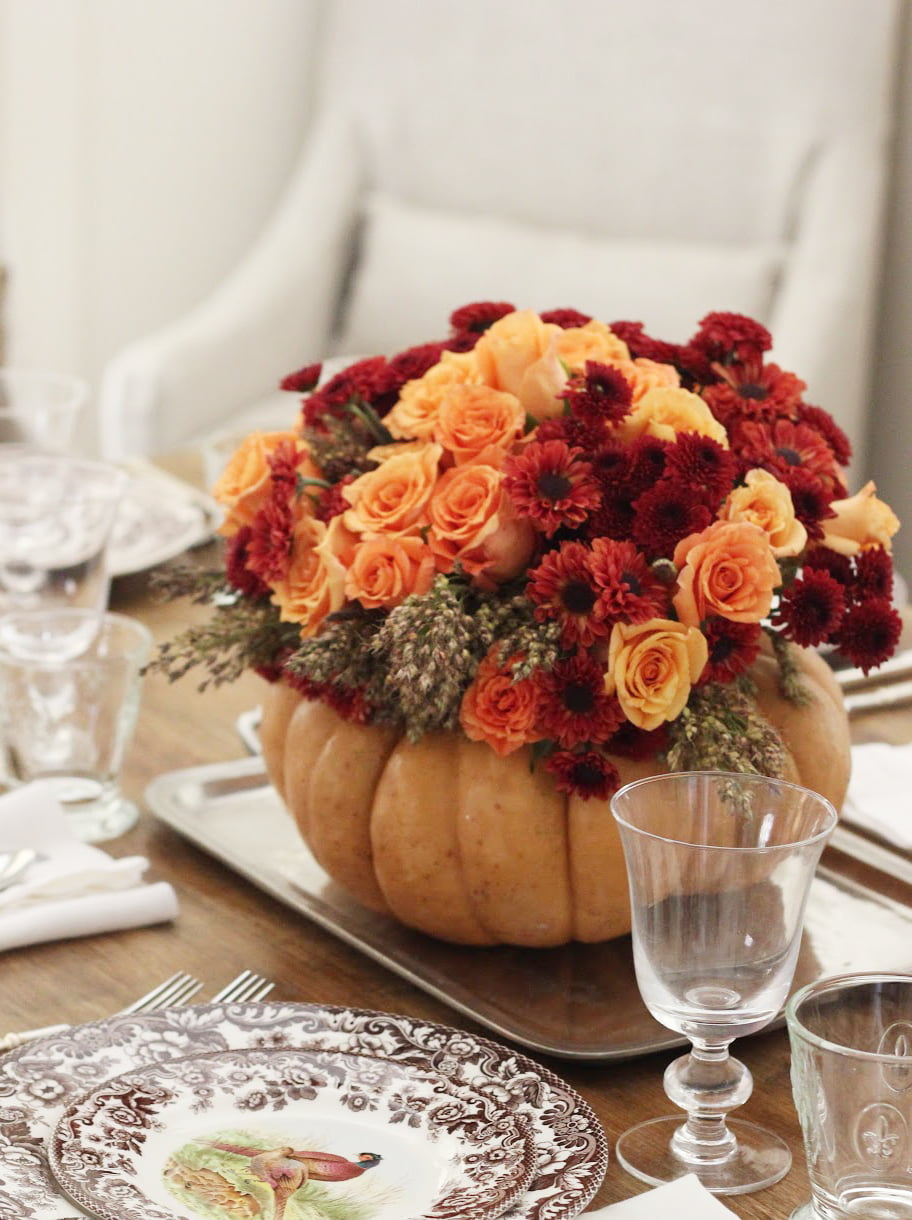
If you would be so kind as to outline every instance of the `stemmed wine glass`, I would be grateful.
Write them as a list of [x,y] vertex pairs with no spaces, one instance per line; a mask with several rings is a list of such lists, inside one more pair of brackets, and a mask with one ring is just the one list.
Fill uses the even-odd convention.
[[726,1121],[728,1112],[747,1101],[753,1088],[749,1070],[728,1052],[733,1039],[761,1030],[781,1011],[793,979],[808,894],[819,857],[836,823],[836,811],[824,797],[798,785],[761,776],[715,772],[691,772],[652,776],[625,786],[612,797],[611,808],[619,829],[628,873],[632,913],[632,939],[637,983],[646,1006],[659,1023],[688,1037],[692,1050],[669,1064],[663,1080],[667,1096],[687,1114],[651,1119],[622,1134],[615,1149],[620,1163],[637,1178],[656,1186],[692,1172],[715,1194],[746,1193],[777,1182],[792,1164],[788,1146],[771,1132],[743,1120]]

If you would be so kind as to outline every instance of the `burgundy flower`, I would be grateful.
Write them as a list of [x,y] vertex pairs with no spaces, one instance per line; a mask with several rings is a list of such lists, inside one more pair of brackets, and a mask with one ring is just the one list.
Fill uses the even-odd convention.
[[322,363],[318,362],[307,366],[282,378],[280,382],[280,390],[308,393],[317,386],[322,369]]
[[408,381],[418,379],[439,361],[446,346],[443,342],[431,342],[405,350],[392,357],[381,372],[371,399],[371,404],[379,416],[383,417],[395,404],[403,387]]
[[269,586],[254,572],[248,568],[249,553],[248,548],[252,532],[250,526],[244,526],[226,542],[225,564],[228,583],[245,596],[256,599],[268,596],[271,592]]
[[757,623],[739,623],[716,616],[711,616],[700,626],[708,645],[708,660],[700,677],[700,685],[710,682],[728,683],[748,669],[756,659],[759,652],[763,628]]
[[897,646],[902,630],[902,618],[887,599],[870,599],[863,603],[851,605],[844,616],[840,629],[834,641],[839,651],[847,657],[866,674],[891,656]]
[[816,429],[822,436],[827,444],[833,452],[837,462],[841,467],[849,464],[852,454],[851,444],[846,434],[836,423],[828,413],[818,407],[802,403],[798,413],[798,420]]
[[787,483],[788,472],[801,468],[815,475],[826,487],[832,487],[835,494],[843,494],[844,488],[835,460],[833,452],[818,431],[806,424],[797,424],[785,419],[778,419],[769,424],[744,419],[738,424],[732,446],[737,449],[740,458],[752,466],[762,466]]
[[588,647],[597,639],[606,637],[610,628],[603,621],[603,612],[590,568],[590,552],[585,545],[577,541],[567,541],[544,555],[540,563],[530,571],[525,595],[536,604],[535,614],[539,622],[554,618],[562,623],[562,642],[565,647],[581,646]]
[[893,567],[890,555],[881,545],[861,551],[854,559],[854,577],[851,587],[851,595],[854,600],[862,601],[867,598],[891,599],[893,590]]
[[598,591],[598,601],[601,615],[610,625],[619,620],[631,623],[642,623],[652,618],[666,616],[669,608],[669,596],[667,587],[655,577],[645,557],[632,542],[597,537],[592,542],[590,566],[593,580]]
[[846,589],[850,587],[854,579],[854,571],[851,559],[823,546],[810,549],[806,554],[803,560],[803,565],[806,569],[825,570]]
[[592,320],[591,316],[582,313],[574,309],[556,309],[540,313],[540,317],[543,322],[557,325],[564,329],[575,328],[580,328],[586,325]]
[[257,513],[252,525],[248,551],[247,565],[249,569],[267,583],[283,579],[287,573],[293,527],[293,516],[290,497],[275,496]]
[[340,515],[351,507],[343,494],[344,487],[354,481],[355,476],[350,473],[344,476],[337,482],[327,488],[319,490],[318,502],[313,513],[317,519],[327,523],[335,517]]
[[565,390],[565,400],[575,416],[596,422],[613,423],[620,421],[629,413],[632,401],[632,389],[626,377],[615,367],[596,361],[586,361],[585,373],[572,376]]
[[773,624],[781,629],[785,637],[804,647],[814,647],[830,639],[840,625],[845,605],[845,588],[827,572],[819,569],[808,569],[781,594],[780,603],[772,618]]
[[680,346],[656,339],[646,334],[642,322],[616,321],[610,324],[610,330],[628,346],[631,357],[635,359],[642,357],[660,363],[677,365],[681,350]]
[[806,528],[810,541],[820,541],[823,537],[822,521],[834,515],[830,507],[831,502],[835,497],[835,493],[812,472],[800,466],[788,468],[780,472],[779,476],[789,490],[796,517]]
[[718,311],[709,313],[700,321],[698,332],[691,340],[690,346],[704,353],[711,361],[726,364],[733,362],[749,360],[772,348],[772,337],[767,328],[747,316],[735,313]]
[[606,747],[611,754],[635,760],[643,760],[654,757],[664,752],[668,744],[668,726],[662,723],[656,730],[647,731],[639,728],[630,721],[625,719],[610,740]]
[[665,477],[674,481],[679,481],[691,490],[701,490],[707,503],[717,505],[731,490],[735,478],[736,462],[732,453],[710,437],[691,432],[678,434],[674,443],[668,445],[664,455]]
[[712,523],[713,513],[702,499],[699,492],[669,480],[663,480],[654,487],[645,492],[635,501],[632,531],[634,540],[652,559],[672,555],[678,542],[690,534],[700,532]]
[[521,454],[506,458],[503,468],[504,484],[519,517],[529,518],[550,537],[562,526],[579,526],[599,503],[600,496],[598,483],[592,475],[590,463],[580,459],[581,451],[558,440],[529,443]]
[[702,397],[717,418],[727,427],[731,419],[748,418],[771,420],[779,417],[797,419],[806,384],[792,373],[783,371],[775,364],[764,365],[758,355],[746,361],[726,367],[720,363],[715,367],[721,379],[716,383],[703,388]]
[[620,778],[617,769],[601,751],[589,749],[581,751],[560,750],[552,753],[545,763],[545,767],[553,777],[555,789],[570,795],[577,795],[585,799],[593,798],[607,800],[620,785]]
[[500,318],[514,312],[516,308],[513,304],[505,302],[475,302],[454,310],[449,319],[452,330],[456,333],[465,332],[481,334]]
[[637,438],[630,446],[628,452],[628,470],[626,482],[626,488],[631,500],[635,499],[638,495],[654,486],[663,478],[666,468],[666,456],[671,443],[656,437],[644,435]]
[[566,414],[545,419],[536,426],[534,437],[537,442],[548,440],[560,440],[572,447],[576,447],[589,454],[594,454],[606,446],[606,431],[604,425],[599,421]]
[[309,426],[317,423],[324,412],[337,413],[350,401],[359,399],[370,402],[377,393],[383,390],[387,362],[384,356],[375,356],[358,361],[334,376],[305,402],[303,412],[305,424]]
[[602,742],[611,737],[624,717],[617,698],[605,693],[603,668],[588,652],[580,651],[560,661],[549,671],[538,671],[535,679],[539,695],[539,729],[541,736],[557,741],[565,749],[586,742]]

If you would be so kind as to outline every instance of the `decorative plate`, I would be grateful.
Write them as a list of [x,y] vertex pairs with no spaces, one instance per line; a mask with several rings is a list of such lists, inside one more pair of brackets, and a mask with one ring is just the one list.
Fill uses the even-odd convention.
[[142,1067],[198,1055],[235,1050],[294,1049],[368,1055],[388,1063],[441,1074],[456,1084],[467,1085],[528,1120],[537,1158],[530,1185],[503,1214],[511,1220],[570,1220],[581,1212],[596,1193],[608,1164],[605,1135],[590,1107],[566,1082],[529,1058],[496,1043],[453,1028],[407,1017],[361,1010],[267,1001],[261,1003],[198,1005],[142,1015],[125,1015],[90,1023],[7,1053],[0,1061],[0,1220],[74,1220],[77,1212],[56,1183],[48,1163],[46,1145],[60,1119],[72,1103],[107,1080]]
[[202,1055],[154,1065],[113,1078],[68,1108],[49,1142],[50,1163],[56,1177],[70,1196],[105,1220],[172,1220],[176,1217],[233,1220],[243,1216],[290,1220],[301,1216],[337,1220],[494,1220],[519,1196],[532,1176],[536,1157],[527,1120],[492,1098],[441,1074],[367,1055],[346,1055],[331,1051],[265,1050]]
[[139,461],[120,463],[131,477],[120,505],[107,550],[108,569],[114,578],[142,571],[164,562],[209,539],[221,518],[221,511],[210,497],[164,471]]

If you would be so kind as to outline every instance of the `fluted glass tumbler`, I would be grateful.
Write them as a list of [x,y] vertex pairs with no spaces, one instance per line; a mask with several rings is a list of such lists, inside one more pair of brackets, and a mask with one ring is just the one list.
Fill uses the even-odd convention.
[[656,1186],[693,1172],[712,1194],[737,1194],[757,1190],[781,1179],[792,1164],[788,1146],[774,1134],[743,1120],[728,1120],[727,1114],[747,1101],[753,1088],[749,1069],[728,1053],[731,1041],[762,1029],[781,1011],[791,985],[800,944],[805,907],[816,865],[836,822],[836,812],[825,798],[801,786],[757,775],[695,772],[652,776],[621,788],[610,801],[625,853],[631,899],[633,952],[638,987],[654,1019],[688,1038],[692,1050],[670,1064],[663,1079],[667,1096],[684,1114],[648,1120],[624,1133],[617,1142],[618,1161],[637,1178]]
[[72,444],[76,425],[88,398],[89,386],[83,379],[67,374],[48,371],[0,368],[0,443],[26,444],[50,451],[67,452]]

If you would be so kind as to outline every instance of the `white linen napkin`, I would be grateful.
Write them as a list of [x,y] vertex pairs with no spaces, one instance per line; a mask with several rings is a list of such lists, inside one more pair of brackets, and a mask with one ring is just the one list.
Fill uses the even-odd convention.
[[114,859],[105,852],[75,838],[66,823],[64,811],[48,786],[38,781],[0,797],[0,851],[31,847],[39,853],[39,859],[29,867],[22,880],[0,891],[0,951],[34,943],[142,926],[174,919],[179,911],[174,888],[168,882],[145,883],[141,880],[149,864],[145,858],[136,856]]
[[670,1183],[601,1209],[585,1213],[581,1220],[593,1220],[597,1218],[615,1220],[655,1220],[659,1217],[674,1216],[675,1220],[729,1220],[734,1214],[703,1186],[695,1174],[689,1174]]
[[874,742],[852,746],[852,772],[847,796],[843,805],[842,816],[846,821],[871,831],[895,846],[907,850],[912,850],[912,744],[902,745]]

